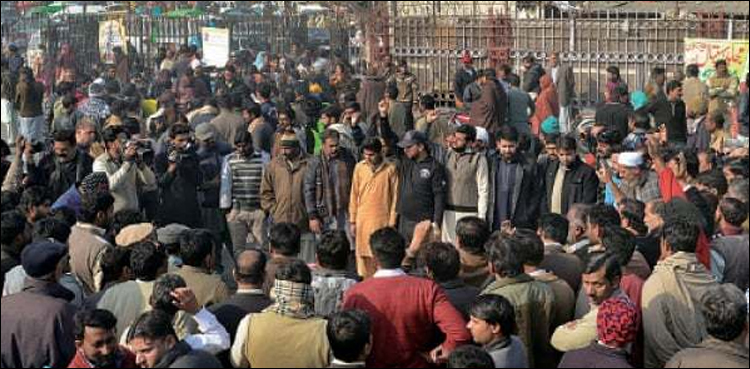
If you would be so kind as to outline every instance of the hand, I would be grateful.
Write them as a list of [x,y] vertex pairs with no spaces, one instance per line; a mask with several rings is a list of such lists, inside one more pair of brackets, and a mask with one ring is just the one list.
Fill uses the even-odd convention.
[[378,108],[379,112],[381,118],[386,118],[388,113],[389,105],[387,101],[383,100],[378,104]]
[[597,170],[597,176],[598,176],[601,183],[607,184],[607,185],[612,183],[612,175],[611,171],[606,168],[602,167]]
[[432,225],[431,221],[427,220],[417,224],[414,230],[413,238],[411,244],[409,248],[411,253],[416,256],[421,247],[429,237],[432,229]]
[[19,136],[16,140],[15,145],[15,153],[16,157],[21,158],[23,155],[25,151],[26,147],[26,141],[24,137],[23,136]]
[[438,115],[437,111],[431,111],[426,114],[426,119],[427,123],[433,123],[438,119]]
[[30,162],[33,158],[33,156],[34,152],[32,143],[29,141],[25,141],[24,150],[23,149],[23,154],[26,159],[26,160]]
[[311,219],[309,222],[309,226],[312,233],[317,234],[322,234],[322,224],[320,220],[316,219]]
[[509,235],[513,235],[516,233],[516,229],[513,226],[511,221],[507,220],[503,222],[502,222],[500,230],[502,234]]
[[200,311],[201,307],[198,303],[197,299],[194,293],[191,289],[187,288],[178,288],[171,293],[172,298],[174,299],[173,303],[176,307],[185,312],[194,315]]
[[134,145],[132,145],[127,147],[125,151],[124,156],[125,161],[130,162],[134,161],[137,156],[137,147]]
[[430,362],[434,364],[444,364],[448,362],[448,356],[447,354],[443,349],[441,345],[430,352]]

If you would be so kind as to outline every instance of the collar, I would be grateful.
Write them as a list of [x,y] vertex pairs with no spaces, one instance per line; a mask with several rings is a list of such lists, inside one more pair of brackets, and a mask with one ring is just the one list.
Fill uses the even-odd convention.
[[524,273],[519,275],[515,277],[509,278],[495,277],[495,281],[492,282],[489,287],[487,287],[486,291],[498,290],[512,285],[528,283],[535,281],[532,277]]
[[450,290],[457,289],[465,287],[465,283],[460,279],[459,280],[458,278],[453,280],[442,283],[440,283],[440,286],[445,290]]
[[75,295],[70,291],[58,283],[56,282],[50,282],[30,277],[26,277],[24,283],[23,292],[25,292],[48,296],[53,298],[60,299],[70,302],[75,299]]
[[92,224],[78,222],[75,226],[79,228],[90,233],[96,234],[97,236],[104,237],[106,234],[106,230],[103,229]]
[[333,367],[334,366],[346,368],[347,367],[355,368],[362,367],[366,367],[366,363],[365,362],[361,362],[347,363],[334,358],[332,362]]
[[544,247],[546,253],[565,253],[564,246],[558,243],[546,243]]
[[729,237],[743,235],[745,230],[741,227],[736,227],[732,225],[726,224],[722,224],[720,227],[720,234],[717,235],[716,238],[725,237]]
[[377,271],[373,277],[374,278],[393,278],[407,276],[407,274],[401,269],[382,269]]
[[591,243],[589,239],[585,239],[568,247],[568,253],[575,253],[589,247]]
[[239,288],[236,293],[238,295],[265,295],[264,291],[261,289],[245,289]]
[[184,264],[181,268],[184,272],[194,274],[212,274],[206,269],[201,267],[201,268],[189,266]]

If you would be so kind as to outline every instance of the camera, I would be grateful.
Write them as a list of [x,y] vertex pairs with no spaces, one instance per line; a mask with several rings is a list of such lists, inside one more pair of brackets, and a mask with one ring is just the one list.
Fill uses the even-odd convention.
[[185,148],[181,149],[174,146],[170,145],[168,153],[168,160],[170,163],[181,164],[185,159],[190,157],[190,153],[191,145],[189,144]]
[[155,151],[154,153],[152,142],[149,140],[145,139],[143,140],[132,140],[128,141],[126,145],[126,149],[135,148],[137,153],[136,160],[137,163],[144,163],[148,164],[153,162],[155,157]]

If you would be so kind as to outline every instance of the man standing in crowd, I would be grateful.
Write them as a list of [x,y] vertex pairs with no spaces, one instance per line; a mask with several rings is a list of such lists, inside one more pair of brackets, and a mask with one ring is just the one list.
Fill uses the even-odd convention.
[[304,182],[309,168],[310,158],[302,149],[297,135],[290,131],[286,131],[281,138],[281,155],[273,159],[266,167],[261,188],[261,205],[264,211],[271,219],[273,224],[284,223],[290,223],[296,225],[302,232],[300,258],[309,263],[315,263],[315,237],[310,231],[309,220],[304,201]]
[[473,66],[473,59],[470,50],[464,50],[461,60],[461,66],[456,73],[454,81],[454,93],[456,101],[456,105],[459,109],[464,107],[463,94],[467,86],[476,80],[478,76],[476,70]]
[[456,236],[456,225],[462,218],[475,216],[483,219],[487,218],[487,213],[490,202],[489,173],[486,155],[474,152],[472,148],[476,139],[476,129],[468,125],[464,125],[457,128],[447,155],[446,162],[447,197],[442,229],[444,242],[455,244]]
[[573,107],[576,96],[576,87],[575,76],[573,70],[570,66],[561,63],[561,54],[556,51],[551,54],[549,62],[549,69],[547,74],[551,76],[555,85],[557,88],[560,111],[559,121],[561,134],[566,134],[571,133],[573,120],[576,118],[573,115]]
[[371,138],[366,140],[363,146],[363,160],[355,168],[350,199],[349,211],[351,226],[351,232],[356,238],[356,250],[357,272],[362,278],[371,278],[377,271],[377,265],[370,242],[370,238],[375,231],[387,227],[395,227],[397,222],[397,215],[396,211],[398,192],[398,172],[395,164],[384,161],[382,144],[379,139]]
[[429,221],[438,231],[443,222],[443,213],[445,206],[446,180],[444,167],[430,155],[427,136],[418,131],[409,131],[398,145],[404,150],[406,158],[401,161],[398,204],[399,224],[398,230],[409,242],[413,238],[415,226],[424,221]]
[[566,214],[574,204],[595,204],[598,196],[599,181],[594,169],[582,162],[577,155],[578,146],[574,136],[562,136],[557,142],[557,153],[559,160],[550,163],[545,174],[545,191],[541,205],[542,213]]

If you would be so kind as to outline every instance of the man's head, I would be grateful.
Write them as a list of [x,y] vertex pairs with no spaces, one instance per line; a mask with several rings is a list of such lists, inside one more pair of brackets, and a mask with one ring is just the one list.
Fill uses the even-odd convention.
[[372,347],[371,318],[364,311],[356,310],[351,310],[338,313],[330,317],[327,327],[327,336],[330,344],[333,357],[338,360],[348,363],[364,362],[370,354]]
[[116,336],[116,331],[117,319],[112,313],[106,310],[94,309],[96,310],[83,310],[76,314],[75,319],[75,343],[76,347],[89,363],[98,368],[115,367],[118,356],[118,340]]
[[317,249],[317,259],[320,266],[327,269],[339,271],[346,270],[349,259],[351,245],[345,232],[341,231],[327,231],[323,233]]
[[54,133],[53,138],[53,149],[55,156],[59,162],[64,163],[70,162],[75,158],[76,150],[76,135],[74,131],[68,130],[62,130]]
[[517,330],[514,307],[506,298],[498,295],[484,295],[478,297],[472,304],[469,310],[470,318],[467,328],[471,333],[475,343],[485,346],[516,334]]
[[566,168],[571,169],[578,160],[577,147],[577,143],[574,136],[570,135],[560,137],[557,143],[557,153],[560,163]]
[[447,368],[482,368],[491,369],[496,367],[492,358],[488,352],[482,348],[470,345],[465,345],[460,347],[459,347],[451,353],[448,359],[448,363]]
[[713,134],[717,131],[724,129],[726,123],[726,119],[722,111],[717,111],[710,113],[705,121],[705,127],[708,132]]
[[467,125],[462,125],[456,129],[453,142],[451,148],[455,151],[461,153],[465,151],[474,144],[477,134],[476,130],[473,126]]
[[623,348],[629,347],[636,340],[639,327],[639,312],[636,306],[632,302],[625,298],[611,298],[601,303],[597,316],[597,334],[599,341],[610,347]]
[[79,213],[79,220],[84,223],[91,224],[103,229],[108,229],[111,224],[114,208],[114,199],[112,195],[108,193],[103,193],[96,192],[82,195],[81,205],[81,209]]
[[700,72],[699,67],[699,65],[695,64],[691,64],[686,67],[686,74],[688,78],[698,78]]
[[454,246],[444,243],[435,242],[425,246],[420,250],[418,258],[420,262],[419,264],[425,266],[428,277],[438,283],[445,283],[457,279],[461,268],[461,262],[459,253]]
[[662,230],[661,249],[661,258],[663,260],[678,252],[691,253],[695,253],[700,232],[699,226],[679,217],[672,217],[665,220]]
[[179,312],[179,308],[175,304],[173,294],[177,289],[187,288],[187,283],[182,277],[176,274],[166,274],[159,277],[154,284],[152,293],[150,299],[150,305],[153,309],[167,313],[171,316],[175,316]]
[[49,215],[51,203],[52,200],[46,188],[38,186],[34,186],[26,189],[21,196],[19,208],[25,215],[29,223],[33,223]]
[[269,241],[272,255],[276,255],[291,258],[297,257],[300,252],[301,246],[301,233],[299,227],[290,223],[279,223],[271,226]]
[[403,261],[406,255],[406,242],[403,237],[394,228],[385,228],[375,232],[370,238],[370,244],[379,269],[387,270],[400,269]]
[[591,211],[591,206],[584,204],[575,204],[570,208],[566,217],[569,223],[568,241],[571,245],[582,241],[587,238],[588,231],[588,227],[587,225],[589,212]]
[[331,125],[336,124],[341,122],[341,118],[342,112],[339,107],[335,105],[332,105],[322,111],[321,116],[321,120],[324,124],[325,127],[329,127]]
[[748,334],[748,304],[744,293],[737,287],[733,284],[725,284],[708,289],[701,298],[702,311],[706,324],[707,331],[710,336],[721,341],[729,343],[734,342],[744,345]]
[[554,68],[559,66],[560,62],[560,57],[559,52],[554,52],[552,53],[551,53],[549,62],[550,66]]
[[592,244],[600,244],[603,231],[608,226],[621,226],[621,219],[619,214],[613,206],[602,204],[596,204],[589,210],[587,221],[587,235]]
[[253,103],[254,104],[249,104],[244,106],[242,110],[242,114],[245,122],[250,123],[262,116],[261,106]]
[[331,129],[329,129],[324,132],[323,137],[323,142],[322,151],[325,156],[329,158],[337,158],[339,154],[340,150],[340,136],[339,132]]
[[184,124],[176,124],[170,128],[169,132],[170,142],[175,149],[181,150],[185,150],[190,143],[190,135],[191,131],[189,126]]
[[235,137],[234,148],[236,153],[242,157],[246,158],[251,157],[255,150],[253,143],[253,139],[252,134],[248,131],[244,129],[240,129]]
[[83,118],[77,123],[75,133],[75,138],[77,146],[81,148],[86,149],[90,148],[96,140],[97,134],[96,126],[94,122],[87,118]]
[[197,268],[204,268],[210,270],[214,267],[213,251],[215,243],[214,237],[209,231],[201,229],[185,231],[181,236],[180,241],[180,256],[184,265]]
[[557,214],[545,214],[539,220],[539,225],[537,233],[546,244],[555,243],[561,245],[565,245],[568,240],[568,236],[570,229],[570,223],[564,216]]
[[723,60],[718,60],[715,64],[716,75],[720,77],[726,77],[728,74],[728,68],[726,60],[721,59]]
[[166,270],[167,264],[167,255],[150,242],[142,242],[131,247],[130,259],[129,261],[130,269],[135,279],[148,282],[153,281]]
[[590,261],[583,274],[582,281],[584,291],[589,299],[590,304],[594,306],[598,306],[611,297],[620,287],[620,283],[622,276],[622,267],[617,257],[606,254],[597,257]]
[[681,100],[683,95],[683,90],[682,83],[678,81],[674,80],[667,83],[666,87],[666,91],[668,98],[669,102],[675,102]]
[[363,145],[363,158],[367,164],[373,167],[377,167],[384,162],[383,151],[383,145],[380,139],[373,137],[366,140]]
[[294,130],[290,129],[283,130],[281,137],[281,146],[280,144],[281,152],[281,156],[287,160],[293,161],[298,158],[301,152],[301,148],[299,139],[296,134]]
[[529,55],[523,58],[523,65],[526,70],[528,70],[532,68],[536,62],[536,60],[534,56],[533,55]]
[[500,278],[514,278],[524,273],[524,261],[519,250],[522,246],[520,240],[513,236],[504,236],[498,232],[492,235],[486,247],[490,264],[490,272]]
[[427,145],[428,140],[427,136],[423,133],[418,131],[411,131],[407,132],[403,139],[398,145],[399,147],[403,149],[405,154],[408,159],[412,160],[416,160],[428,154],[428,150]]
[[616,82],[620,80],[620,71],[618,67],[614,66],[611,66],[607,68],[608,81],[612,82]]
[[604,230],[602,240],[602,246],[606,251],[606,253],[616,257],[621,266],[626,266],[630,264],[636,249],[636,245],[635,236],[627,230],[622,228],[619,226],[607,226]]
[[717,210],[716,217],[717,223],[734,227],[739,228],[748,220],[748,205],[737,199],[727,197],[720,202]]
[[31,240],[31,236],[27,230],[27,219],[19,210],[14,210],[2,213],[0,225],[1,232],[0,237],[2,244],[3,251],[11,255],[19,257],[23,249]]
[[113,160],[120,160],[121,158],[127,142],[130,137],[128,133],[124,131],[121,127],[115,126],[110,126],[112,127],[105,128],[102,134],[102,138],[105,144],[108,153]]
[[519,139],[519,132],[513,127],[506,124],[496,135],[495,141],[496,143],[496,147],[502,159],[507,162],[512,161],[517,155]]
[[262,286],[264,282],[266,273],[266,267],[268,260],[265,254],[259,250],[249,250],[241,253],[237,256],[235,266],[233,273],[234,278],[238,286],[243,286],[253,288],[258,288]]
[[456,245],[458,249],[474,256],[482,256],[486,255],[485,245],[489,239],[491,234],[488,224],[483,220],[477,217],[467,217],[458,221],[456,227]]
[[172,317],[164,312],[155,310],[145,313],[138,318],[130,330],[128,337],[128,343],[136,356],[136,365],[142,368],[155,368],[159,363],[174,347],[178,343],[178,339],[173,327]]
[[528,229],[518,229],[513,236],[519,241],[520,246],[517,252],[525,267],[538,268],[544,260],[545,254],[545,248],[544,243],[537,233]]

